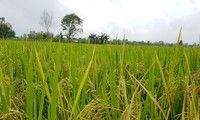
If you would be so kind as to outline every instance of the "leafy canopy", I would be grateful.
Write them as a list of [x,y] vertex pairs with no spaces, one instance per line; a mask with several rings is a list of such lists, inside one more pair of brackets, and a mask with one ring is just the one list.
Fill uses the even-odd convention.
[[10,23],[6,22],[4,17],[0,17],[0,38],[10,38],[15,37],[15,33],[12,29],[12,25]]
[[66,35],[68,39],[70,39],[74,37],[79,33],[82,33],[83,31],[82,26],[83,28],[83,20],[74,13],[70,14],[67,14],[66,17],[65,15],[61,22],[61,26],[62,26],[64,31],[66,31]]
[[108,37],[110,36],[105,33],[101,33],[101,35],[99,35],[92,33],[94,34],[91,34],[87,37],[90,39],[90,43],[93,44],[106,44],[108,41],[110,37]]

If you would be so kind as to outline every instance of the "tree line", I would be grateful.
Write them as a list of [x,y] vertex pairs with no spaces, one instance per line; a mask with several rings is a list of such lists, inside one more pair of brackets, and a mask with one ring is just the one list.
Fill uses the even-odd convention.
[[[140,41],[128,41],[127,39],[123,40],[116,39],[110,40],[109,41],[110,37],[109,35],[105,33],[101,33],[100,35],[93,33],[88,36],[89,37],[83,38],[76,38],[77,34],[83,33],[83,21],[79,16],[74,13],[68,14],[65,15],[61,21],[62,31],[63,29],[64,35],[61,31],[59,34],[55,35],[51,32],[50,31],[51,26],[52,28],[53,22],[53,15],[47,11],[45,10],[41,13],[40,25],[44,27],[46,31],[42,31],[38,32],[34,31],[31,31],[27,34],[21,35],[23,36],[17,37],[15,36],[15,32],[16,31],[12,30],[12,25],[8,22],[6,22],[4,17],[0,17],[0,39],[8,39],[12,38],[20,40],[24,40],[41,41],[49,41],[49,40],[53,42],[74,42],[78,43],[103,44],[122,44],[125,42],[130,45],[142,45],[151,46],[155,45],[160,46],[171,46],[175,45],[171,43],[166,43],[162,41],[157,42],[153,42],[147,41],[148,42]],[[182,45],[188,46],[190,46],[186,43]],[[192,46],[196,46],[195,42]]]
[[[46,32],[40,31],[41,32],[31,31],[27,34],[25,34],[19,37],[16,37],[15,34],[14,30],[12,30],[12,26],[10,23],[6,22],[4,17],[1,17],[0,20],[0,39],[10,39],[10,38],[30,40],[39,41],[46,41],[50,40],[54,42],[80,42],[85,43],[86,41],[83,39],[76,39],[76,36],[81,33],[83,32],[83,20],[78,16],[74,13],[68,14],[65,15],[61,21],[62,30],[63,30],[65,34],[60,33],[54,36],[54,35],[51,31],[50,33],[50,29],[52,26],[53,22],[53,18],[52,14],[51,14],[45,10],[44,10],[41,15],[40,24],[42,26],[45,28]],[[104,44],[108,41],[109,37],[110,36],[105,33],[100,34],[102,35],[98,35],[93,33],[89,35],[88,38],[90,42],[88,42],[86,43],[97,44]]]

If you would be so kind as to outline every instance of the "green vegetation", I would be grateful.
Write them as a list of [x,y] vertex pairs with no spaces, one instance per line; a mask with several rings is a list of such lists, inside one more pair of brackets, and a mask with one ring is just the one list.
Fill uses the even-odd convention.
[[109,37],[110,39],[109,35],[108,35],[105,33],[101,33],[101,35],[99,35],[92,33],[94,34],[90,34],[88,37],[88,39],[91,41],[88,43],[93,44],[104,44],[108,43]]
[[[21,41],[0,41],[0,119],[31,119],[38,120],[47,119],[52,120],[59,119],[63,120],[68,119],[79,120],[99,120],[103,119],[107,120],[115,120],[119,119],[123,120],[138,119],[144,120],[145,119],[160,120],[167,119],[185,119],[198,120],[200,111],[200,48],[187,48],[176,46],[172,47],[158,46],[128,46],[124,44],[120,45],[97,45],[68,43],[39,42]],[[179,36],[178,42],[181,40]]]
[[7,38],[11,38],[15,37],[15,33],[12,29],[12,25],[10,23],[6,22],[4,17],[0,17],[0,39],[2,39],[3,37],[3,39]]
[[82,33],[83,31],[83,20],[78,16],[74,13],[70,13],[72,14],[67,14],[66,17],[65,15],[61,21],[61,26],[62,26],[64,31],[66,32],[66,36],[70,43],[71,41],[72,43],[73,38],[79,33]]

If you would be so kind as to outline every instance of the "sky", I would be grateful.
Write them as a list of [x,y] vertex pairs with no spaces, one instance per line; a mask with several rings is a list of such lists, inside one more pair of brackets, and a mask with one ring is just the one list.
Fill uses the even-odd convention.
[[149,41],[153,42],[158,41],[162,41],[170,43],[175,43],[180,29],[182,26],[182,39],[184,43],[199,43],[200,35],[200,0],[0,0],[0,17],[5,17],[6,21],[12,24],[13,28],[17,36],[23,35],[24,33],[28,34],[30,30],[41,31],[45,31],[44,27],[40,26],[41,15],[44,10],[48,11],[53,17],[53,25],[50,29],[55,35],[62,31],[61,22],[62,18],[67,14],[74,13],[78,15],[83,21],[83,28],[84,32],[76,37],[86,37],[92,33],[101,34],[101,32],[106,33],[113,39],[117,36],[119,39],[123,39],[125,33],[125,38],[131,41]]

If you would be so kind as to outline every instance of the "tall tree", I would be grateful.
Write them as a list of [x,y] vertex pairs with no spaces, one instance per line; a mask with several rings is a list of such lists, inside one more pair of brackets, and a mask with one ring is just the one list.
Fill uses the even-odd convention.
[[4,17],[0,17],[0,38],[10,38],[15,37],[15,33],[12,29],[12,25],[10,23],[6,22]]
[[82,33],[83,32],[83,28],[81,27],[83,27],[82,23],[83,25],[83,20],[74,13],[70,14],[66,14],[68,15],[64,16],[61,22],[61,26],[62,26],[64,31],[66,31],[66,35],[67,39],[69,39],[71,42],[71,39],[77,35],[78,33]]
[[52,25],[53,21],[53,15],[51,14],[45,10],[44,10],[41,15],[41,19],[40,24],[45,28],[47,33],[49,33],[49,30]]

